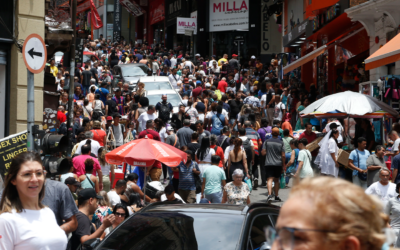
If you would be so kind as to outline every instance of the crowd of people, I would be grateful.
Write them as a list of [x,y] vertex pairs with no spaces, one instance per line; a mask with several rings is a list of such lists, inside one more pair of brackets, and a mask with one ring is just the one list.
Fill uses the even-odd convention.
[[[57,133],[67,135],[68,87],[74,87],[74,98],[72,138],[74,145],[69,162],[71,171],[60,176],[60,181],[46,180],[40,156],[31,152],[22,153],[14,157],[6,179],[0,206],[0,247],[7,249],[22,249],[26,246],[49,246],[48,249],[65,249],[67,245],[65,234],[70,234],[68,245],[74,249],[87,240],[98,238],[102,239],[130,215],[138,211],[147,203],[157,202],[250,204],[250,193],[263,185],[268,189],[266,201],[282,201],[279,194],[281,184],[287,188],[292,177],[295,184],[290,197],[282,209],[277,226],[280,230],[274,232],[283,250],[282,243],[294,245],[289,236],[297,233],[290,218],[304,220],[304,228],[315,228],[312,219],[304,216],[318,206],[321,216],[343,216],[342,220],[361,231],[354,232],[362,244],[383,245],[382,230],[387,222],[399,233],[399,186],[389,182],[391,172],[386,167],[383,157],[392,153],[393,181],[399,179],[400,157],[399,150],[400,138],[396,128],[389,133],[394,144],[390,153],[375,142],[371,125],[368,120],[323,120],[304,118],[299,115],[309,104],[323,97],[312,84],[309,91],[293,76],[277,77],[279,61],[276,56],[265,66],[254,55],[247,61],[238,61],[237,55],[224,55],[218,61],[216,56],[202,57],[197,53],[193,60],[187,52],[156,47],[134,46],[103,40],[87,41],[85,51],[93,52],[90,61],[75,69],[74,86],[69,81],[69,73],[52,59],[48,68],[55,78],[60,96],[57,118]],[[105,155],[111,150],[137,139],[158,140],[186,153],[188,159],[177,166],[167,166],[157,161],[148,168],[129,166],[125,178],[117,180],[115,173],[122,168],[106,163]],[[116,64],[142,63],[148,66],[150,75],[166,76],[183,99],[175,114],[166,94],[154,105],[145,96],[146,84],[139,82],[133,91],[127,83],[117,82],[117,88],[112,89],[113,69]],[[339,150],[349,137],[356,148],[349,154],[348,168],[338,165]],[[330,223],[330,217],[311,231],[345,233],[349,230],[338,223]],[[143,192],[145,178],[165,184],[165,188],[151,198]],[[377,195],[381,200],[381,205],[374,207],[374,201],[357,188],[335,177],[346,179],[365,189],[365,193]],[[357,244],[342,235],[338,237],[333,235],[328,238],[336,243],[346,240],[346,244]],[[323,136],[316,150],[307,150],[318,137]],[[353,214],[364,218],[373,217],[364,222],[352,218]],[[384,207],[388,217],[379,214],[379,206]],[[303,207],[304,198],[314,200]],[[351,122],[355,123],[354,132],[348,129]],[[346,203],[342,199],[339,192],[344,192]],[[335,178],[312,178],[321,175]],[[26,223],[35,218],[35,223]],[[345,210],[350,213],[336,213]],[[275,247],[276,239],[271,239]],[[320,245],[315,249],[325,249]]]

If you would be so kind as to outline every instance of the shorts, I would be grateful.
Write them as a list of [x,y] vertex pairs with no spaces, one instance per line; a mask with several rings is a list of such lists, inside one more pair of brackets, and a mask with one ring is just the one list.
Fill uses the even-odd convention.
[[265,166],[266,173],[266,177],[269,178],[280,178],[283,172],[282,173],[283,167],[281,166]]

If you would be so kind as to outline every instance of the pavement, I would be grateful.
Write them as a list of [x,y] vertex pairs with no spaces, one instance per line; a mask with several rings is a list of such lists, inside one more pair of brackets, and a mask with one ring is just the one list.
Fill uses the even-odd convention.
[[[258,202],[263,203],[267,202],[268,191],[267,186],[258,186],[257,190],[253,190],[250,195],[250,199],[251,203],[253,203]],[[282,206],[285,201],[287,200],[291,189],[292,183],[292,179],[291,179],[288,186],[289,186],[289,188],[281,189],[279,191],[279,196],[282,201],[283,202],[276,202],[272,200],[271,204],[279,206]],[[261,180],[259,180],[259,185],[261,185]]]

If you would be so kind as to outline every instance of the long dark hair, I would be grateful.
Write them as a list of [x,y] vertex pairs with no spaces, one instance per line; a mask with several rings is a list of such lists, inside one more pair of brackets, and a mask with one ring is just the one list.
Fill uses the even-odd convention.
[[141,199],[139,193],[131,193],[129,196],[129,204],[132,205],[136,205],[138,208],[143,207],[141,201]]
[[125,219],[129,217],[129,213],[127,207],[124,205],[120,203],[119,203],[117,204],[116,204],[113,210],[113,214],[115,215],[117,210],[119,209],[123,209],[125,213]]
[[197,154],[196,154],[199,160],[201,161],[209,154],[210,148],[210,137],[203,137],[201,141],[201,145],[199,149],[197,150]]
[[[13,208],[19,213],[23,211],[23,207],[17,190],[16,186],[11,183],[14,179],[15,180],[21,168],[21,165],[27,162],[38,162],[43,166],[40,155],[34,152],[28,151],[19,154],[13,158],[7,175],[5,179],[4,186],[3,194],[0,203],[0,214],[6,212],[11,213]],[[39,208],[44,208],[44,205],[40,202],[43,200],[45,193],[45,188],[43,180],[43,185],[39,194],[38,200]]]
[[233,151],[235,156],[235,160],[237,159],[239,151],[241,150],[242,142],[243,141],[239,138],[237,138],[234,142],[234,147]]
[[338,142],[336,138],[333,136],[337,133],[338,133],[340,132],[336,129],[332,129],[331,131],[331,135],[330,133],[329,139],[332,138],[335,140],[336,144],[338,144]]

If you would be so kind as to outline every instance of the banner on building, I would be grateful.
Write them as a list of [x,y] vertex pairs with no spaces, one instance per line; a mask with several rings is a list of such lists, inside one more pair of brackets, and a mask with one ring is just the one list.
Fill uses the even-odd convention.
[[155,0],[150,3],[150,25],[152,25],[159,22],[164,20],[165,18],[165,11],[164,0]]
[[113,32],[113,41],[116,42],[120,41],[121,37],[121,24],[122,18],[121,5],[119,1],[114,1],[114,13]]
[[196,35],[197,33],[197,20],[193,18],[177,18],[177,34],[185,34],[185,30],[193,30],[193,34]]
[[248,8],[249,4],[249,0],[210,0],[209,11],[210,16],[209,29],[210,32],[223,31],[248,30],[249,22],[249,10]]
[[93,24],[93,28],[95,29],[99,29],[103,27],[103,24],[99,14],[97,11],[97,9],[93,1],[94,0],[90,0],[91,4],[91,10],[92,14],[91,16]]
[[267,3],[264,2],[261,9],[261,27],[262,31],[261,40],[261,49],[260,54],[263,55],[275,53],[281,53],[282,36],[279,25],[275,22],[274,16],[269,16],[268,13],[268,7]]
[[131,15],[138,16],[142,15],[143,13],[139,5],[134,2],[136,1],[132,0],[120,0],[120,3]]
[[0,173],[2,177],[6,176],[10,167],[12,159],[17,155],[20,153],[28,151],[27,150],[27,132],[26,130],[22,132],[12,135],[9,136],[0,140]]

